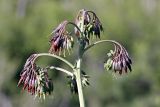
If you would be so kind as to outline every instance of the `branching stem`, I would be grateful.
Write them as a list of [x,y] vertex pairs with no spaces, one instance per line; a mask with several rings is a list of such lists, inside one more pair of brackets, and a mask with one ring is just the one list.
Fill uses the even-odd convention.
[[73,73],[65,69],[59,67],[51,66],[48,68],[53,69],[66,73],[68,75],[73,76]]
[[74,65],[70,63],[70,62],[63,58],[59,56],[53,54],[47,53],[39,53],[41,54],[37,54],[37,58],[41,56],[50,56],[58,59],[62,61],[72,68],[73,69],[74,69]]

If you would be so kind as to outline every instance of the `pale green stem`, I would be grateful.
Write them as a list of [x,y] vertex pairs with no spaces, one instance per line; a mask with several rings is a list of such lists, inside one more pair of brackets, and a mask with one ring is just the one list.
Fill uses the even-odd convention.
[[74,74],[69,71],[59,67],[51,66],[48,68],[53,69],[66,73],[67,75],[74,76],[72,75]]
[[119,46],[121,46],[119,43],[113,40],[101,40],[99,41],[98,41],[92,44],[85,48],[83,53],[92,47],[98,44],[106,42],[110,42]]
[[[81,45],[83,44],[79,44],[79,57],[77,61],[77,65],[75,71],[76,80],[77,84],[78,92],[79,99],[80,107],[85,107],[84,97],[83,92],[82,82],[81,77],[81,65],[82,57],[84,49],[84,47],[82,50]],[[83,11],[82,15],[81,19],[82,18],[79,22],[79,26],[78,26],[81,32],[80,36],[81,35],[80,37],[83,37],[84,27],[84,17],[85,11],[84,10],[80,10]],[[80,43],[80,40],[79,41]]]
[[83,90],[81,78],[81,58],[79,58],[77,62],[77,68],[75,72],[76,79],[78,91],[79,99],[80,107],[85,107],[84,97],[83,94]]
[[74,66],[69,62],[65,59],[59,56],[53,54],[47,53],[39,53],[41,54],[37,54],[37,58],[41,56],[50,56],[58,59],[62,61],[72,68],[73,70],[74,68]]

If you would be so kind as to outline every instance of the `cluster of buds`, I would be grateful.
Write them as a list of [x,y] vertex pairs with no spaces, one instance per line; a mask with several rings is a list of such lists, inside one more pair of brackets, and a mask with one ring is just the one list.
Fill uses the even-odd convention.
[[37,81],[35,85],[36,89],[37,89],[36,92],[35,96],[37,97],[38,96],[40,98],[44,97],[43,98],[44,100],[46,95],[51,95],[51,94],[53,90],[53,85],[52,80],[48,78],[48,69],[46,68],[39,68],[37,74]]
[[111,70],[111,69],[115,71],[116,72],[118,71],[119,74],[122,74],[124,70],[126,74],[128,72],[128,68],[131,72],[132,70],[131,66],[132,62],[131,59],[128,54],[128,53],[124,47],[119,44],[120,45],[115,44],[115,49],[114,51],[110,50],[111,51],[107,54],[109,58],[104,64],[104,68],[107,70]]
[[[71,91],[72,93],[77,94],[78,92],[77,84],[75,75],[71,76],[67,76],[68,80],[69,79],[68,83]],[[82,80],[82,86],[84,87],[90,85],[89,82],[89,76],[83,71],[81,71],[82,76],[81,74]]]
[[[88,11],[83,9],[84,10],[80,10],[76,18],[75,22],[76,24],[84,33],[85,39],[86,37],[89,41],[91,35],[92,36],[94,37],[95,35],[96,38],[100,38],[100,34],[102,30],[103,32],[103,28],[101,23],[99,19],[96,14],[92,11]],[[78,37],[80,34],[80,33],[75,27],[75,32]]]
[[35,63],[36,57],[37,59],[37,54],[34,54],[30,56],[27,60],[22,71],[21,70],[20,79],[18,83],[18,87],[19,86],[22,84],[23,84],[23,90],[27,89],[27,91],[33,95],[37,96],[41,98],[42,98],[42,95],[44,99],[45,97],[45,95],[50,94],[53,90],[53,86],[52,81],[48,78],[47,69],[48,68],[42,68],[38,67]]
[[34,62],[37,57],[37,54],[34,54],[30,56],[27,60],[22,71],[21,70],[20,79],[18,83],[18,87],[20,84],[23,84],[23,90],[27,89],[29,93],[33,94],[31,95],[35,94],[36,90],[35,84],[36,84],[37,77],[36,70],[37,72],[37,67],[35,63]]
[[58,25],[58,27],[50,34],[52,34],[52,38],[50,40],[51,46],[49,50],[49,53],[59,54],[59,56],[62,52],[63,50],[63,54],[65,57],[65,50],[69,51],[67,52],[70,53],[70,52],[73,47],[74,43],[73,38],[70,34],[66,29],[66,25],[68,24],[68,21],[63,21],[62,23]]

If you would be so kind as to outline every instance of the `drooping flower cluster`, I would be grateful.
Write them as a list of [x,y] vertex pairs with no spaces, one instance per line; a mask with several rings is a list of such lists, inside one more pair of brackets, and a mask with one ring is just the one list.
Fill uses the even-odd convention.
[[35,85],[36,89],[36,94],[35,95],[37,98],[37,95],[40,99],[42,96],[44,100],[46,95],[50,95],[52,92],[54,87],[53,86],[52,80],[50,78],[49,80],[48,73],[48,69],[46,68],[39,68],[37,74],[37,81]]
[[74,43],[73,38],[66,29],[66,25],[68,24],[68,21],[63,21],[62,23],[58,25],[58,27],[50,34],[52,34],[52,38],[50,40],[51,46],[49,50],[49,53],[57,54],[61,54],[62,50],[63,52],[64,57],[65,55],[65,50],[67,50],[70,54],[70,51],[73,47]]
[[43,96],[44,99],[45,97],[45,95],[51,94],[51,93],[53,90],[53,86],[52,82],[48,77],[47,68],[42,68],[38,67],[35,63],[36,57],[37,59],[37,54],[34,54],[30,56],[27,60],[22,71],[21,70],[20,79],[18,83],[18,85],[19,87],[22,83],[23,85],[23,90],[24,90],[28,89],[26,90],[33,95],[37,96],[41,98]]
[[[75,22],[78,27],[82,29],[80,30],[83,30],[85,38],[87,38],[89,40],[91,36],[98,38],[100,38],[101,32],[102,30],[103,32],[103,28],[101,23],[99,19],[96,14],[92,11],[80,10],[76,18],[76,21]],[[75,32],[77,36],[80,36],[80,32],[75,28]],[[83,24],[83,28],[82,26]]]
[[30,56],[27,60],[22,71],[21,70],[20,79],[18,83],[18,87],[20,84],[23,84],[23,90],[27,89],[29,93],[33,94],[31,95],[35,94],[36,88],[35,86],[37,77],[36,78],[37,75],[36,74],[37,68],[35,63],[34,62],[35,58],[36,60],[37,54],[34,54]]
[[122,75],[123,71],[126,71],[123,73],[127,73],[129,68],[130,71],[132,71],[131,65],[132,63],[131,59],[128,54],[128,53],[124,47],[119,44],[120,45],[115,44],[115,49],[113,53],[112,49],[108,54],[109,60],[108,58],[107,62],[104,63],[104,66],[106,70],[111,70],[111,69],[115,71],[116,72],[118,71],[120,75],[121,73]]

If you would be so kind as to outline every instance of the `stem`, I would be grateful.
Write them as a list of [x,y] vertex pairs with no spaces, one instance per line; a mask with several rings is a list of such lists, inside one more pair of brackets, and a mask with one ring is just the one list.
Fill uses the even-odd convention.
[[79,58],[77,62],[77,68],[75,72],[76,80],[77,84],[78,92],[79,99],[80,107],[85,107],[85,105],[83,93],[82,83],[81,78],[81,58]]
[[68,22],[68,24],[70,24],[77,28],[80,33],[82,34],[81,30],[79,28],[76,24],[72,22]]
[[[83,35],[83,32],[80,31],[82,31],[76,24],[72,22],[68,22],[68,24],[70,24],[74,26],[75,28],[76,26],[76,30],[77,28],[80,33],[80,37]],[[78,38],[79,40],[79,37],[75,36]]]
[[50,56],[58,59],[62,61],[72,68],[73,70],[74,68],[74,66],[69,62],[65,59],[59,56],[53,54],[47,53],[39,53],[41,54],[37,54],[37,58],[41,56]]
[[55,70],[61,71],[71,76],[74,76],[72,75],[74,74],[69,71],[59,67],[51,66],[48,68],[53,69],[57,69]]
[[85,48],[83,53],[89,49],[97,44],[104,43],[105,42],[109,42],[115,44],[119,46],[121,46],[119,43],[113,40],[101,40],[99,41],[98,41],[92,44]]
[[[81,44],[81,39],[79,39],[79,48],[78,59],[75,71],[76,80],[77,84],[78,92],[79,99],[80,107],[85,107],[84,96],[83,95],[83,91],[81,77],[81,65],[82,57],[84,49],[83,44]],[[79,27],[78,25],[80,32],[81,30],[80,38],[83,38],[84,30],[84,17],[85,11],[84,10],[80,10],[82,11],[82,15],[80,16],[82,16],[80,20],[79,21]]]

